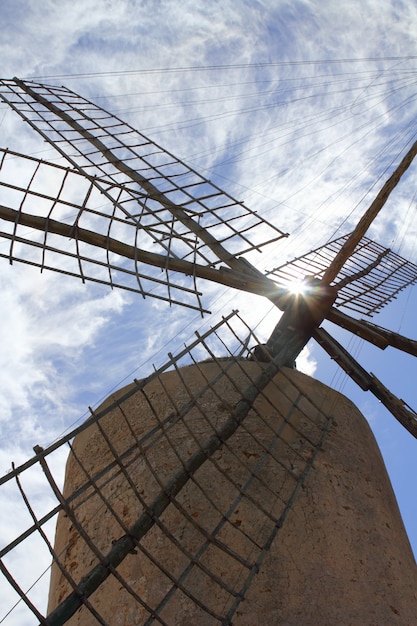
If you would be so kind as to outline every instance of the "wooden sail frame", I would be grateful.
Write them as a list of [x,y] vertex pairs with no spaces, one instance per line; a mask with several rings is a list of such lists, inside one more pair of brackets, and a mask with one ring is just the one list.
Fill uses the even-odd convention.
[[[64,87],[51,86],[15,79],[0,81],[0,97],[71,164],[71,168],[46,164],[34,158],[29,159],[34,168],[29,183],[20,188],[6,179],[4,188],[20,193],[21,200],[17,209],[0,205],[0,217],[14,226],[2,235],[11,241],[9,261],[17,260],[113,286],[139,291],[144,298],[148,295],[204,311],[196,281],[197,277],[267,297],[285,313],[267,343],[267,353],[275,357],[280,354],[281,364],[291,364],[322,321],[328,317],[336,318],[338,324],[349,329],[353,324],[344,325],[344,318],[335,314],[333,305],[346,307],[370,315],[378,311],[407,286],[417,281],[417,266],[365,237],[365,233],[417,153],[416,141],[381,189],[353,232],[263,275],[241,255],[288,236],[284,232],[266,222],[172,155],[115,116]],[[81,202],[72,205],[75,216],[63,223],[52,218],[53,212],[72,203],[61,201],[66,179],[78,174],[87,185]],[[60,172],[61,180],[58,193],[51,195],[35,191],[38,172],[44,166]],[[311,274],[315,279],[300,299],[293,297],[282,280],[306,278],[310,280]],[[72,258],[78,265],[78,272],[45,264],[45,253]],[[133,226],[136,235],[128,243],[110,236],[122,222]],[[71,238],[76,249],[72,252],[48,245],[46,239],[55,235]],[[110,203],[105,213],[88,207],[93,189],[98,190]],[[357,320],[354,331],[384,348],[386,344],[381,335],[366,328]],[[47,200],[49,208],[45,215],[28,214],[26,203],[33,198]],[[107,232],[82,228],[81,219],[93,215],[105,222]],[[32,247],[41,251],[42,261],[29,260],[25,255],[15,256],[13,251],[20,243],[25,250]],[[29,226],[43,233],[43,242],[20,236],[17,232],[19,226]],[[165,254],[152,253],[147,246],[139,247],[137,237],[144,232]],[[261,229],[274,232],[263,244],[250,242],[248,234]],[[104,279],[84,272],[83,263],[104,268],[109,275]],[[136,280],[135,288],[113,281],[112,271]],[[134,269],[110,262],[110,254],[134,261]],[[139,271],[139,264],[164,269],[165,277]],[[400,349],[415,350],[409,340],[403,337],[394,342],[391,336],[391,344]],[[191,286],[172,280],[173,271],[192,278]],[[9,156],[25,160],[25,156],[3,150],[1,167]],[[80,243],[93,246],[94,252],[84,256],[80,251]],[[97,260],[96,250],[105,250],[106,260]],[[152,289],[145,290],[142,284],[145,280],[153,282]],[[234,239],[240,240],[245,246],[236,251]],[[209,223],[203,226],[199,219],[209,215]],[[184,297],[191,295],[197,299],[197,306]],[[157,288],[166,287],[166,293],[161,295]],[[327,286],[333,283],[331,296]]]
[[[271,236],[265,239],[268,245],[287,235],[271,225],[152,142],[121,121],[69,90],[12,79],[0,81],[0,97],[64,156],[70,166],[63,167],[30,159],[35,168],[29,184],[20,186],[5,180],[3,188],[19,195],[18,206],[0,206],[0,217],[12,227],[2,236],[10,241],[9,262],[18,261],[131,290],[155,298],[153,288],[161,284],[167,292],[159,297],[173,304],[180,303],[186,293],[197,299],[198,305],[184,304],[202,311],[196,277],[266,296],[285,312],[265,347],[266,358],[259,365],[259,375],[250,380],[223,425],[186,462],[132,526],[122,527],[125,532],[106,555],[96,549],[74,517],[73,504],[79,493],[64,497],[56,485],[45,457],[74,437],[78,429],[46,451],[36,446],[35,457],[0,480],[0,486],[14,481],[33,523],[0,551],[0,568],[16,592],[42,624],[63,624],[82,604],[97,617],[97,613],[88,598],[108,575],[118,576],[116,566],[133,550],[141,548],[140,539],[158,520],[158,514],[173,502],[186,482],[194,479],[198,468],[209,459],[220,446],[227,446],[228,437],[241,427],[253,403],[283,365],[289,365],[312,336],[363,389],[372,391],[411,433],[417,437],[417,414],[395,396],[373,375],[367,373],[320,325],[326,318],[384,348],[389,344],[415,355],[415,342],[341,314],[335,307],[362,301],[354,310],[371,315],[397,295],[402,288],[417,281],[416,266],[364,237],[368,227],[416,154],[416,144],[412,147],[352,234],[317,249],[293,262],[292,269],[300,262],[310,270],[302,275],[313,276],[303,297],[294,296],[281,283],[280,267],[265,276],[241,256],[262,249],[262,243],[250,238],[258,229],[271,227]],[[44,618],[6,565],[7,555],[37,533],[58,564],[60,559],[47,539],[42,527],[60,511],[66,512],[100,562],[83,581],[75,581],[65,572],[73,590],[53,614]],[[228,592],[231,599],[224,615],[214,615],[212,606],[202,608],[221,623],[229,623],[273,538],[280,527],[327,434],[331,417],[312,441],[309,433],[298,433],[308,442],[310,452],[280,513],[271,520],[271,532],[252,563],[244,563],[248,576]],[[163,369],[179,369],[183,356],[196,364],[204,351],[227,377],[228,366],[221,365],[208,341],[214,337],[228,353],[229,362],[238,367],[242,355],[257,355],[254,349],[260,342],[246,325],[250,340],[233,329],[228,317],[210,333],[197,339],[198,359],[189,349],[170,359]],[[39,520],[20,481],[27,470],[35,466],[43,471],[57,503]],[[38,192],[35,182],[42,167],[51,168],[62,177],[58,196]],[[88,185],[80,202],[64,199],[65,180],[78,175]],[[107,214],[89,208],[90,196],[96,190],[106,198],[109,208]],[[136,236],[143,231],[160,249],[159,254],[138,246]],[[78,262],[78,272],[54,265],[59,254]],[[104,219],[105,230],[100,232],[82,227],[82,219]],[[128,224],[136,235],[128,242],[110,235]],[[143,274],[137,270],[139,264],[164,269],[165,277],[158,280],[156,274]],[[105,280],[84,271],[83,264],[105,268],[109,275]],[[113,278],[112,271],[136,279],[135,287],[124,287]],[[99,261],[94,252],[84,256],[79,249],[84,243],[106,253],[105,260]],[[54,237],[71,239],[75,247],[71,254],[56,246]],[[176,413],[181,419],[192,407],[199,406],[199,393]],[[134,261],[134,270],[110,261],[112,254]],[[75,211],[71,221],[53,219],[64,207]],[[192,277],[192,288],[174,281],[174,272]],[[85,427],[99,423],[107,412],[94,412]],[[125,473],[122,454],[114,452],[114,467]],[[41,261],[29,260],[25,252],[31,248],[41,251]],[[37,212],[33,199],[49,203],[45,214]],[[88,476],[85,485],[99,493],[96,477]],[[149,607],[150,619],[163,624],[157,614],[165,599],[157,609]],[[26,160],[25,156],[3,150],[2,165],[11,156]],[[172,579],[174,589],[184,592],[183,579]],[[228,340],[216,334],[222,325],[230,331]],[[143,392],[145,381],[135,381],[134,394]],[[20,228],[33,228],[37,235],[29,239]],[[326,264],[320,261],[315,272],[310,272],[316,258],[327,258]],[[123,398],[112,406],[123,414]],[[123,135],[135,136],[131,145],[120,139]],[[213,581],[222,583],[216,571],[208,573]],[[145,280],[153,282],[152,289],[142,287]],[[55,262],[48,266],[45,255],[51,255]],[[117,578],[130,594],[129,583]],[[207,381],[206,390],[213,391],[213,381]],[[194,182],[181,183],[189,175]],[[35,213],[28,212],[28,206],[35,207]],[[141,451],[144,442],[135,442]],[[201,225],[207,216],[210,223]]]
[[[122,184],[126,196],[133,198],[135,210],[124,209],[129,199],[125,197],[120,207],[130,221],[143,220],[142,228],[165,250],[170,250],[177,238],[190,249],[178,256],[184,259],[202,260],[211,265],[221,262],[239,268],[239,256],[254,250],[260,250],[287,235],[258,215],[179,159],[114,115],[65,88],[12,79],[0,81],[0,98],[5,102],[64,157],[67,162],[89,179],[111,203],[115,202],[114,186],[118,194]],[[145,217],[152,220],[150,224],[146,223]],[[195,235],[200,242],[194,244]],[[228,250],[223,247],[227,242]]]
[[[275,384],[274,379],[280,368],[276,363],[258,364],[254,360],[248,370],[242,355],[259,343],[259,339],[236,311],[225,318],[179,353],[174,355],[148,378],[136,381],[119,397],[102,408],[94,411],[86,422],[46,449],[35,446],[35,456],[0,479],[0,487],[17,490],[32,522],[0,550],[0,568],[17,595],[41,624],[51,626],[63,624],[82,606],[101,623],[105,623],[89,598],[108,577],[115,576],[126,593],[131,594],[147,613],[149,623],[165,623],[161,617],[164,607],[174,594],[182,594],[200,609],[202,615],[210,615],[216,623],[229,625],[246,592],[292,507],[297,492],[309,474],[313,463],[327,436],[333,417],[322,414],[321,408],[283,372],[288,379],[289,390],[283,406],[268,402],[277,419],[267,426],[270,442],[265,444],[246,424],[247,415],[255,411],[256,419],[266,420],[256,409],[256,399],[262,399],[266,386]],[[36,539],[39,559],[42,550],[51,554],[56,567],[61,569],[72,591],[49,616],[44,617],[19,582],[23,574],[8,566],[7,561],[11,551],[24,550]],[[63,494],[56,483],[50,466],[55,452],[65,445],[71,446],[72,439],[95,425],[111,451],[110,462],[93,475],[73,449],[73,454],[86,476],[74,492]],[[231,484],[236,494],[235,503],[221,514],[218,529],[210,535],[195,517],[187,515],[180,498],[181,491],[189,480],[204,491],[205,487],[199,483],[198,469],[206,462],[214,464],[219,475]],[[177,547],[184,563],[180,574],[169,572],[157,556],[145,552],[140,540],[156,525],[160,533],[171,541],[169,530],[160,519],[168,505],[175,506],[201,537],[193,555],[180,542]],[[135,427],[125,409],[128,403],[144,397],[149,405],[153,405],[152,394],[146,396],[146,387],[151,383],[160,387],[173,409],[169,415],[158,417],[159,395],[155,400],[153,429],[140,436],[132,434],[129,447],[117,450],[112,444],[107,415],[119,414],[124,428]],[[81,581],[75,581],[64,565],[64,556],[54,550],[44,529],[60,512],[68,517],[85,543],[85,547],[99,562]],[[149,606],[117,571],[117,566],[134,550],[139,550],[142,559],[150,559],[164,581],[170,579],[170,591],[161,593],[158,606]],[[85,499],[97,498],[97,506],[103,501],[120,525],[120,534],[107,554],[100,551],[82,527],[78,512]],[[235,482],[229,468],[214,458],[218,449],[233,454],[228,442],[237,430],[242,428],[251,441],[252,456],[239,463],[244,481]],[[117,510],[117,490],[113,498],[104,495],[107,482],[111,486],[118,476],[124,477],[140,503],[141,512],[131,527],[126,527]],[[162,483],[159,467],[153,464],[153,449],[165,442],[172,457],[179,453],[173,448],[176,428],[187,434],[187,452],[169,481]],[[236,374],[240,370],[244,376],[234,392],[243,394],[242,400],[225,412],[221,422],[204,409],[212,395],[219,402],[224,401],[217,390],[224,384],[236,385]],[[24,485],[36,471],[40,471],[51,492],[51,507],[40,516],[26,494]],[[152,503],[146,502],[128,478],[134,463],[148,463],[153,480],[161,485]],[[197,570],[224,598],[223,614],[219,614],[210,603],[203,604],[186,588]],[[263,500],[262,493],[272,487],[262,481],[260,470],[266,462],[280,468],[285,484],[273,509]],[[234,523],[235,511],[247,502],[255,505],[262,522],[264,540],[260,542],[258,528],[246,529]],[[188,399],[180,404],[164,385],[163,375],[171,370],[178,372],[179,384]],[[195,393],[190,387],[184,370],[191,363],[200,369],[207,382]],[[241,537],[242,551],[231,550],[222,540],[223,533],[232,531]],[[228,582],[218,569],[228,560],[238,566],[239,576]],[[204,554],[220,550],[224,556],[216,566],[206,567]],[[200,430],[192,430],[197,413],[206,425],[205,441]],[[228,359],[218,359],[215,355],[226,349]],[[216,505],[207,491],[207,500],[215,511]],[[278,446],[285,448],[285,458],[274,449]],[[204,355],[210,363],[204,365]]]
[[[390,302],[398,296],[401,291],[417,282],[417,265],[408,261],[391,250],[364,236],[349,253],[349,259],[340,269],[333,283],[337,290],[335,306],[353,311],[371,317],[377,313]],[[268,272],[268,276],[276,281],[278,285],[284,286],[293,282],[302,281],[307,275],[313,275],[324,283],[328,267],[337,259],[339,254],[344,252],[346,244],[351,241],[352,234],[347,234],[319,247]]]

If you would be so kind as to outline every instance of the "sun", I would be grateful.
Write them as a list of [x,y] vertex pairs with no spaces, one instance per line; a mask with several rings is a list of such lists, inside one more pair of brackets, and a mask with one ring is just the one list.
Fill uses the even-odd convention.
[[297,295],[301,295],[305,294],[308,290],[310,285],[303,280],[297,280],[289,283],[287,286],[288,291],[292,294]]

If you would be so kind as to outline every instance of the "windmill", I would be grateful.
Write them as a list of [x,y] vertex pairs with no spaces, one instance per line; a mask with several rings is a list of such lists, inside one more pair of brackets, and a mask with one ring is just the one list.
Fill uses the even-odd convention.
[[[116,612],[119,623],[202,624],[250,624],[267,610],[259,606],[259,580],[283,555],[274,552],[302,490],[308,488],[312,473],[334,431],[337,398],[321,386],[318,391],[292,367],[301,349],[313,337],[362,389],[371,391],[414,437],[417,432],[416,413],[365,370],[320,324],[329,320],[383,349],[389,345],[417,356],[417,342],[346,314],[340,307],[371,316],[417,279],[417,266],[366,237],[367,230],[416,154],[417,143],[410,149],[352,233],[263,274],[247,259],[266,246],[277,245],[286,234],[120,119],[66,88],[14,79],[0,81],[0,97],[65,158],[65,166],[5,150],[1,152],[3,238],[9,242],[8,252],[0,254],[11,263],[23,263],[168,302],[206,312],[200,286],[205,280],[266,297],[284,313],[267,341],[262,343],[236,311],[227,316],[158,369],[115,394],[82,425],[46,450],[36,446],[34,458],[9,472],[0,482],[6,488],[15,483],[30,516],[30,525],[0,551],[0,565],[5,578],[40,624],[116,623]],[[7,564],[8,555],[27,546],[34,536],[40,537],[54,560],[48,616],[42,615]],[[38,516],[23,487],[25,473],[35,467],[42,470],[55,498],[54,507]],[[57,487],[47,457],[67,443],[71,449],[64,492]],[[10,160],[24,164],[30,175],[22,182],[11,177]],[[43,527],[59,514],[57,538],[53,547]],[[287,285],[294,280],[302,281],[302,293],[295,294]],[[278,623],[285,618],[275,599],[272,607]],[[293,623],[318,623],[318,612],[307,619]],[[391,617],[405,611],[390,603]]]

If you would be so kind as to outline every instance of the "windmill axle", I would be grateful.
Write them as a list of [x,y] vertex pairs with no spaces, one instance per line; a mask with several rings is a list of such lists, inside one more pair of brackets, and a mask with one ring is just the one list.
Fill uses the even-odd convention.
[[337,296],[336,288],[325,284],[312,276],[305,279],[306,287],[303,292],[294,294],[288,292],[286,296],[280,299],[280,304],[284,312],[266,345],[266,349],[278,364],[292,367],[296,358],[312,336],[314,331],[328,314]]

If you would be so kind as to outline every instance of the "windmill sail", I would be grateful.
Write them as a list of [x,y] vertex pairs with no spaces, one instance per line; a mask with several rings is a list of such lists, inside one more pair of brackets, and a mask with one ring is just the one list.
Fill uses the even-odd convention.
[[[131,291],[204,311],[196,279],[203,278],[267,297],[286,313],[269,340],[268,349],[274,355],[281,354],[281,364],[291,363],[325,317],[343,324],[330,304],[372,316],[407,286],[417,281],[417,266],[365,237],[364,233],[414,158],[417,148],[416,142],[386,182],[352,234],[335,240],[264,275],[243,257],[287,236],[174,156],[115,116],[64,87],[50,86],[16,79],[0,81],[0,97],[64,157],[70,165],[65,167],[3,150],[1,154],[0,184],[9,205],[0,205],[0,217],[6,226],[0,235],[10,242],[9,253],[0,253],[11,262],[15,260]],[[290,309],[287,282],[314,275],[316,283],[312,302],[302,310]],[[27,180],[22,184],[13,183],[13,165],[27,165]],[[382,335],[368,329],[361,334],[382,347],[387,345]],[[305,323],[313,307],[321,312]],[[332,280],[335,298],[324,287]],[[43,185],[51,186],[51,180],[56,181],[53,192]],[[397,345],[411,345],[402,337]]]
[[[341,398],[320,389],[318,402],[303,375],[285,368],[313,336],[364,389],[370,389],[416,435],[416,415],[350,357],[319,325],[327,318],[361,334],[361,323],[339,314],[332,304],[371,316],[417,280],[417,267],[356,231],[355,236],[342,237],[264,275],[247,259],[287,235],[122,120],[66,88],[13,79],[0,81],[0,98],[65,158],[65,166],[3,150],[0,156],[2,238],[9,243],[4,258],[71,275],[204,311],[197,279],[202,278],[265,296],[285,311],[265,347],[235,311],[161,367],[154,374],[123,389],[90,416],[87,422],[46,450],[36,445],[36,456],[0,479],[0,487],[19,494],[25,514],[7,545],[0,549],[0,568],[22,604],[42,625],[63,624],[75,615],[103,624],[110,623],[106,583],[115,580],[121,597],[129,597],[144,624],[173,624],[179,611],[194,623],[230,625],[253,588],[255,576],[277,545],[275,541],[333,425],[335,407]],[[54,560],[49,615],[33,600],[24,569],[16,567],[15,554],[38,553],[40,545]],[[67,445],[70,449],[68,476],[64,492],[57,485],[51,468],[53,455]],[[39,508],[24,486],[35,478],[50,488],[49,506]],[[414,351],[414,344],[366,326],[366,335],[382,348],[395,342]],[[291,296],[286,286],[288,281],[308,277],[306,297]],[[66,537],[52,545],[45,528],[58,517]],[[16,182],[14,175],[16,166],[25,174]],[[273,557],[274,569],[281,565],[277,552]],[[362,435],[351,443],[359,447]],[[347,259],[344,252],[354,243]]]
[[[384,306],[397,297],[400,292],[407,287],[417,282],[417,265],[406,260],[389,249],[366,237],[362,237],[337,275],[334,282],[337,292],[335,306],[352,310],[370,317],[379,312]],[[351,236],[348,234],[295,259],[275,268],[267,273],[276,280],[278,285],[283,286],[303,279],[311,274],[320,279],[324,276],[326,270]]]
[[[32,211],[45,221],[32,220],[32,225],[44,231],[43,244],[38,241],[30,245],[42,249],[42,260],[33,263],[45,268],[46,251],[73,258],[78,268],[74,275],[138,291],[144,296],[149,295],[202,310],[196,277],[200,276],[278,299],[282,291],[241,257],[277,241],[287,235],[233,198],[182,161],[115,116],[66,88],[40,84],[16,79],[0,81],[0,97],[71,164],[72,169],[46,163],[2,150],[1,166],[4,172],[0,184],[13,193],[14,207],[0,207],[4,220],[14,222],[14,227],[3,235],[12,241],[9,261],[19,258],[11,253],[15,243],[30,243],[17,232],[18,227]],[[363,236],[337,274],[338,295],[336,305],[371,315],[378,311],[404,288],[417,280],[417,267]],[[269,272],[272,278],[292,280],[311,274],[319,278],[327,275],[329,266],[351,241],[347,235]],[[26,184],[18,187],[8,179],[7,166],[11,159],[19,159],[32,164],[32,172]],[[57,234],[59,228],[52,220],[59,221],[64,214],[68,228],[59,233],[73,238],[75,251],[69,253],[59,244],[48,248],[47,237]],[[385,186],[397,184],[402,169],[410,164],[415,152],[415,145],[387,182],[379,196],[387,197]],[[55,193],[39,189],[39,181],[45,181],[47,168],[49,178],[60,179]],[[104,270],[98,278],[83,270],[83,264],[90,263]],[[143,263],[164,269],[165,275],[143,272]],[[76,202],[68,198],[68,189],[74,187],[84,189]],[[105,250],[105,257],[97,260],[90,247],[92,243]],[[222,264],[238,273],[234,276],[230,274],[212,272]],[[118,262],[120,252],[134,261],[127,268]],[[175,270],[192,277],[187,283],[171,276]],[[254,280],[256,285],[244,285],[249,280]]]
[[[85,190],[72,215],[73,233],[85,223],[89,229],[119,240],[129,230],[129,245],[146,252],[155,252],[165,258],[165,281],[168,287],[167,299],[171,301],[171,265],[183,260],[182,271],[191,275],[191,288],[197,295],[197,289],[193,283],[192,265],[214,268],[222,264],[247,274],[248,268],[238,257],[257,251],[287,235],[174,156],[118,118],[66,88],[42,85],[13,79],[0,81],[0,98],[12,108],[35,130],[60,153],[71,166],[72,170],[32,160],[34,172],[27,189],[21,189],[22,201],[26,201],[25,193],[31,195],[41,177],[37,171],[50,167],[50,173],[61,178],[60,196],[68,192],[68,179],[74,179],[79,172],[77,182],[83,184]],[[44,217],[53,219],[55,213],[61,214],[52,203]],[[141,295],[150,295],[150,290],[140,287]],[[64,202],[58,197],[56,204],[62,210]],[[19,212],[25,213],[27,206],[19,206]],[[154,283],[158,282],[156,275],[148,276]],[[173,279],[172,289],[181,289]],[[141,276],[139,270],[137,276],[139,283]]]
[[[124,594],[132,597],[145,624],[166,624],[166,614],[187,603],[195,616],[214,624],[230,624],[292,506],[296,494],[305,480],[328,433],[332,418],[298,387],[297,379],[288,372],[276,377],[279,368],[273,363],[266,366],[238,358],[259,341],[240,317],[234,312],[147,378],[130,385],[103,407],[93,412],[89,420],[48,449],[35,447],[36,456],[0,479],[0,486],[19,492],[28,514],[19,518],[31,520],[0,552],[0,567],[17,594],[42,625],[64,624],[80,607],[100,624],[110,619],[94,593],[109,577],[115,577]],[[54,558],[52,587],[59,604],[46,619],[23,588],[25,573],[7,565],[8,557],[36,545],[40,563],[43,550]],[[55,452],[68,443],[78,479],[62,493],[56,484],[50,467]],[[152,599],[127,577],[116,568],[138,550],[143,569],[157,578]],[[24,484],[40,471],[51,490],[50,507],[39,516],[36,504],[28,499]],[[71,525],[73,537],[70,543],[51,545],[44,529],[59,514],[62,523]],[[101,538],[97,535],[102,510],[111,517],[109,536]],[[208,509],[200,515],[186,503],[202,493]],[[152,544],[155,532],[165,547],[163,561]],[[269,481],[272,476],[282,484],[278,499]],[[84,563],[71,563],[71,553],[82,550]],[[73,579],[74,566],[82,568],[83,581]],[[228,360],[218,360],[214,355],[227,349]],[[209,483],[200,469],[204,463],[210,477]],[[214,414],[206,408],[214,402],[219,408]],[[246,515],[256,509],[256,521]],[[163,449],[164,464],[159,463]]]

